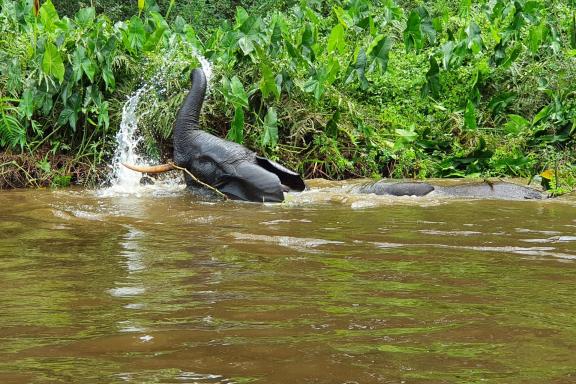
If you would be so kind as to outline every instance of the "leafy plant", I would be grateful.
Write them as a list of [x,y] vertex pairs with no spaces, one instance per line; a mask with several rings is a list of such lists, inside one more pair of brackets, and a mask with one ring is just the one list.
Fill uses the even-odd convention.
[[12,103],[16,103],[20,100],[8,98],[0,98],[0,147],[18,148],[22,151],[26,143],[26,131],[20,121],[18,110]]
[[[80,161],[104,162],[113,146],[124,100],[145,82],[153,82],[138,112],[145,150],[157,157],[170,157],[173,119],[189,85],[187,74],[198,63],[193,52],[205,56],[212,64],[213,73],[201,127],[285,162],[310,177],[392,176],[396,177],[510,175],[527,177],[548,167],[551,146],[565,159],[569,159],[576,135],[575,17],[568,1],[549,2],[522,0],[416,2],[412,1],[287,1],[279,0],[253,1],[179,2],[163,0],[118,4],[103,0],[92,2],[94,8],[78,8],[77,4],[46,0],[35,15],[30,2],[4,0],[0,13],[0,94],[4,97],[0,114],[6,118],[0,127],[0,147],[8,149],[65,153]],[[569,180],[575,172],[564,159],[562,180]]]

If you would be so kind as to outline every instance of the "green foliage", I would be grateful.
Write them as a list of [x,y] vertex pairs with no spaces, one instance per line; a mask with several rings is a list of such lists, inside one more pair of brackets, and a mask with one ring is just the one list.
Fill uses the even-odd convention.
[[22,149],[26,143],[26,131],[20,122],[17,108],[12,104],[19,101],[15,99],[5,98],[0,98],[0,147],[17,148]]
[[81,8],[73,18],[65,16],[61,18],[50,0],[43,2],[36,18],[28,1],[5,1],[0,11],[2,34],[0,41],[0,96],[5,95],[1,103],[0,147],[21,151],[34,152],[38,150],[56,153],[68,153],[80,161],[91,159],[96,162],[101,162],[109,149],[115,131],[111,130],[110,102],[126,82],[130,84],[136,76],[148,76],[139,68],[149,55],[161,50],[160,46],[167,43],[167,24],[159,14],[150,13],[114,25],[106,15],[97,15],[93,8]]
[[[340,178],[353,176],[448,177],[507,175],[529,177],[549,166],[550,147],[565,157],[575,146],[576,133],[576,31],[576,19],[568,1],[549,2],[528,0],[462,1],[372,1],[364,0],[232,2],[228,0],[179,2],[162,0],[121,4],[105,0],[92,2],[95,8],[78,8],[70,2],[45,1],[36,19],[26,1],[4,1],[0,16],[0,96],[7,97],[0,112],[10,123],[4,123],[0,136],[2,147],[24,150],[45,146],[103,160],[119,121],[123,99],[161,67],[165,69],[161,85],[143,104],[140,121],[149,153],[168,158],[171,150],[169,142],[174,116],[188,87],[187,74],[197,64],[192,52],[197,51],[212,63],[214,72],[202,122],[203,128],[279,159],[309,176]],[[560,178],[569,179],[575,170],[566,164]]]

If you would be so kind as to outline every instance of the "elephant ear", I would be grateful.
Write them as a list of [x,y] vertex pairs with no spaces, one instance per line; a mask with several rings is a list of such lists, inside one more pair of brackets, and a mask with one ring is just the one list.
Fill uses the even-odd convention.
[[258,165],[251,162],[243,161],[238,164],[234,169],[233,174],[227,174],[220,178],[213,186],[234,200],[241,200],[259,202],[282,202],[284,197],[279,178],[274,174],[263,169]]
[[294,172],[275,162],[266,158],[260,156],[256,156],[256,161],[258,165],[268,171],[277,175],[280,180],[281,184],[295,191],[303,191],[305,188],[305,184],[303,180],[298,173]]

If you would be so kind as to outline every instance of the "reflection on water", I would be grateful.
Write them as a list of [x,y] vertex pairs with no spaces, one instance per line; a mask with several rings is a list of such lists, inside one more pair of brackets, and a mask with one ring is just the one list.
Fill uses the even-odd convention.
[[80,190],[0,192],[0,383],[104,382],[109,383],[473,383],[576,383],[576,201],[477,201],[357,196],[341,193],[334,186],[329,190],[314,190],[290,197],[282,206],[227,202],[215,204],[195,201],[184,191],[148,187],[133,195],[117,195]]

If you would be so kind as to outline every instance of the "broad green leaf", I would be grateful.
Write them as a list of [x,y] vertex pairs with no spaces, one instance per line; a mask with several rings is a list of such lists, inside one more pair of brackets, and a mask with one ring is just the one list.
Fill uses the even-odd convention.
[[313,93],[315,98],[317,101],[320,99],[324,92],[324,88],[322,82],[316,77],[310,77],[304,85],[304,91],[308,93]]
[[42,65],[42,70],[46,75],[53,76],[57,79],[62,83],[64,76],[65,70],[61,55],[58,50],[54,44],[50,42],[46,44],[45,51],[43,56]]
[[271,44],[275,45],[279,44],[282,40],[282,32],[279,20],[276,20],[272,29],[271,39],[270,37]]
[[471,50],[474,54],[478,54],[482,50],[483,44],[483,40],[482,40],[480,27],[474,22],[472,21],[466,29],[467,39],[467,48]]
[[248,108],[248,96],[241,82],[237,76],[235,76],[231,79],[230,86],[230,96],[232,104],[237,108],[240,107]]
[[340,68],[340,64],[337,57],[331,56],[328,61],[328,64],[326,68],[326,72],[324,77],[327,84],[331,84],[335,81],[338,76],[338,75]]
[[428,41],[433,44],[436,40],[436,30],[434,27],[433,22],[427,10],[422,6],[416,8],[416,12],[418,12],[420,16],[420,29],[422,34],[427,37]]
[[253,36],[257,35],[259,33],[260,29],[261,22],[260,18],[254,17],[255,16],[251,16],[247,19],[246,19],[240,27],[239,30],[246,35]]
[[384,0],[382,5],[383,5],[384,16],[386,21],[389,22],[393,20],[397,20],[401,19],[404,15],[403,9],[398,5],[397,6],[397,1],[393,0]]
[[250,17],[247,11],[242,7],[237,7],[236,10],[236,19],[235,17],[236,28],[240,28],[249,17]]
[[112,70],[111,70],[109,65],[107,65],[102,68],[102,76],[105,82],[106,86],[106,90],[110,91],[114,91],[115,87],[115,78]]
[[442,17],[436,17],[432,20],[432,24],[434,29],[437,33],[442,33],[443,29]]
[[46,0],[42,5],[39,12],[40,18],[41,23],[48,32],[53,32],[55,29],[55,23],[60,20],[57,12],[51,0]]
[[502,68],[506,68],[510,67],[513,63],[519,56],[522,50],[521,46],[519,45],[513,49],[509,56],[506,57],[506,59],[501,65]]
[[504,125],[504,129],[508,134],[517,135],[530,126],[530,122],[523,117],[515,114],[509,114],[508,117],[508,121]]
[[128,28],[124,36],[124,44],[127,49],[133,52],[141,50],[147,38],[147,35],[145,27],[141,19],[137,16],[133,16],[129,22]]
[[76,129],[76,124],[78,120],[78,112],[73,108],[69,106],[66,106],[61,112],[58,119],[58,124],[61,125],[69,124],[69,125],[75,133]]
[[360,88],[365,91],[369,86],[368,80],[365,75],[366,71],[367,61],[367,57],[364,48],[360,48],[358,52],[357,58],[355,63],[351,67],[349,70],[349,74],[346,80],[346,83],[351,83],[356,77],[360,83]]
[[342,54],[344,53],[346,48],[345,35],[344,27],[340,24],[335,25],[332,29],[328,39],[328,53],[331,53],[337,50]]
[[28,119],[32,118],[35,109],[34,98],[34,93],[31,88],[27,88],[23,93],[20,101],[19,108],[20,114]]
[[393,42],[391,38],[383,35],[378,35],[374,40],[371,46],[368,51],[369,56],[373,59],[380,69],[382,73],[386,72],[389,59],[389,53]]
[[372,18],[371,16],[367,16],[358,21],[356,24],[359,28],[361,28],[365,30],[369,30],[370,29],[370,25],[373,24]]
[[65,35],[69,34],[75,27],[72,21],[68,18],[64,18],[59,20],[54,23],[55,29],[58,33],[62,33],[63,35],[60,35],[59,38],[62,39],[64,35]]
[[248,97],[243,86],[241,82],[237,76],[232,77],[231,86],[232,93],[234,97],[237,102],[236,104],[247,108],[248,106]]
[[542,8],[541,4],[537,1],[527,1],[524,5],[522,11],[522,16],[529,21],[529,22],[534,24],[538,21],[540,12]]
[[107,101],[105,101],[100,104],[100,107],[98,113],[98,126],[102,127],[103,125],[104,129],[108,129],[109,125],[109,105]]
[[187,25],[185,19],[181,17],[183,16],[178,15],[174,21],[172,22],[174,32],[179,33],[184,33]]
[[92,25],[94,21],[95,17],[95,9],[92,7],[87,7],[85,8],[81,8],[77,13],[75,17],[75,20],[78,25],[82,27],[88,27]]
[[418,134],[415,130],[415,126],[412,126],[407,129],[395,129],[396,139],[394,145],[394,149],[399,150],[403,148],[408,144],[414,142],[418,138]]
[[434,98],[438,98],[440,93],[441,87],[439,78],[439,74],[440,70],[437,61],[432,55],[429,60],[430,66],[429,70],[426,74],[426,78],[427,82],[422,89],[422,94],[431,94]]
[[454,43],[453,41],[449,41],[444,44],[443,44],[441,48],[442,56],[442,63],[445,70],[449,70],[451,62],[454,48]]
[[280,96],[280,90],[277,84],[273,73],[269,66],[262,62],[261,67],[262,78],[259,83],[259,88],[261,91],[264,98],[267,98],[272,93],[275,97],[277,101]]
[[355,66],[355,69],[358,75],[358,79],[360,80],[361,89],[365,90],[369,87],[368,81],[365,76],[366,69],[367,63],[367,59],[366,54],[363,48],[361,48],[359,53],[357,59]]
[[82,68],[85,74],[87,75],[91,82],[94,82],[94,78],[96,71],[96,66],[94,62],[88,58],[85,58],[82,63]]
[[540,24],[533,27],[529,30],[528,39],[528,47],[532,53],[537,53],[544,39],[544,36],[546,28],[545,22]]
[[75,82],[79,81],[82,77],[83,73],[87,75],[91,82],[93,82],[97,67],[95,63],[91,59],[86,56],[86,51],[84,47],[80,46],[74,51],[72,58],[72,69],[73,77]]
[[342,8],[338,6],[333,8],[333,10],[336,15],[339,22],[343,27],[348,28],[349,28],[354,25],[354,21],[350,14]]
[[9,94],[16,94],[20,91],[23,84],[22,80],[23,78],[22,69],[21,65],[20,58],[14,57],[9,62],[7,69],[4,73],[6,77],[5,88]]
[[242,107],[238,106],[235,110],[234,118],[231,124],[231,127],[227,135],[228,139],[237,143],[242,144],[244,139],[243,135],[244,121],[244,112]]
[[90,105],[96,105],[98,108],[102,102],[102,95],[99,90],[97,86],[94,86],[90,85],[86,87],[84,94],[83,106],[84,110],[87,110]]
[[[327,86],[332,84],[338,76],[340,65],[337,58],[331,55],[328,60],[328,64],[323,64],[314,71],[314,75],[309,78],[307,82],[303,86],[303,90],[308,93],[313,93],[316,100],[319,101],[325,92]],[[351,74],[353,79],[354,73]]]
[[314,31],[311,24],[307,23],[304,30],[301,41],[301,45],[310,49],[312,49],[313,45],[314,45],[315,41]]
[[372,17],[370,17],[370,35],[372,36],[376,36],[378,32],[378,28],[376,27],[376,23],[374,22],[374,18]]
[[305,9],[305,11],[306,15],[311,22],[316,25],[319,25],[321,20],[320,19],[318,16],[310,7],[306,6]]
[[298,63],[303,60],[302,56],[301,55],[293,45],[288,41],[286,41],[286,47],[289,54],[291,58],[296,59],[297,64]]
[[505,6],[502,0],[497,0],[496,2],[491,9],[489,9],[488,15],[490,19],[491,22],[493,22],[497,19],[501,18],[505,9]]
[[246,56],[253,52],[255,48],[252,39],[248,36],[242,36],[238,41],[238,43],[244,55]]
[[501,41],[495,46],[493,55],[491,56],[490,61],[491,65],[495,66],[499,66],[505,61],[506,57],[505,47],[502,41]]
[[418,12],[412,11],[409,16],[406,28],[403,33],[404,35],[404,41],[407,52],[412,49],[416,49],[418,52],[423,46],[423,40],[420,26],[421,22],[421,18]]
[[548,119],[552,112],[552,109],[550,105],[547,105],[540,110],[533,119],[532,124],[533,126],[542,120],[544,120]]
[[82,77],[83,73],[82,64],[85,59],[86,59],[85,54],[85,48],[79,45],[75,50],[72,56],[72,71],[74,82],[79,81]]
[[476,113],[475,107],[472,101],[468,99],[464,114],[464,128],[467,130],[477,130]]
[[469,99],[476,105],[478,105],[480,102],[482,97],[479,89],[478,86],[474,86],[469,93]]
[[274,107],[270,107],[268,110],[264,120],[264,131],[262,137],[262,146],[276,147],[278,140],[278,122],[277,113]]
[[34,104],[37,111],[39,109],[43,116],[47,116],[52,113],[53,103],[52,94],[47,92],[41,91],[36,89],[34,97]]
[[155,51],[162,37],[167,29],[167,25],[157,25],[157,27],[155,31],[147,38],[146,42],[143,47],[144,51],[148,52]]

